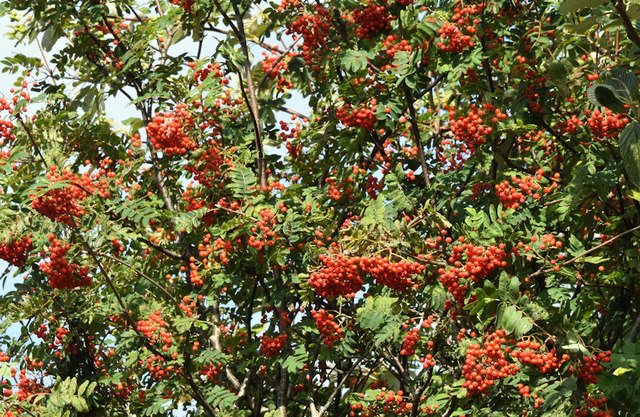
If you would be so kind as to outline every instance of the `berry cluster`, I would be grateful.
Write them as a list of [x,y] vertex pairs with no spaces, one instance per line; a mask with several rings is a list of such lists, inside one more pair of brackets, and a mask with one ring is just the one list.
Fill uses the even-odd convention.
[[271,358],[277,356],[282,350],[288,338],[287,334],[282,334],[274,338],[268,337],[266,334],[261,337],[261,349],[266,358]]
[[363,285],[363,281],[360,275],[361,265],[360,258],[356,257],[348,258],[343,255],[338,253],[333,256],[319,255],[319,259],[325,267],[311,273],[308,282],[317,294],[323,297],[331,297],[335,298],[342,296],[349,298],[353,298],[356,292],[360,290]]
[[[178,372],[178,369],[172,366],[166,366],[166,362],[164,358],[158,355],[152,354],[145,360],[147,361],[140,360],[139,364],[145,366],[154,380],[159,381],[172,374]],[[173,356],[177,357],[177,352],[174,352]]]
[[221,153],[219,141],[215,140],[210,140],[207,148],[201,148],[192,153],[192,157],[184,169],[193,174],[195,180],[204,186],[209,188],[220,187],[224,186],[223,177],[223,172],[220,168],[227,162],[232,162],[225,159]]
[[591,393],[583,392],[585,403],[581,408],[575,410],[575,417],[613,417],[613,411],[609,410],[603,410],[606,406],[607,398],[603,397],[596,398]]
[[[474,154],[478,147],[487,142],[487,138],[495,129],[488,124],[494,125],[500,120],[504,119],[508,116],[490,104],[484,104],[477,106],[471,105],[467,115],[456,117],[456,109],[448,106],[450,127],[455,139],[456,144],[452,143],[452,139],[446,139],[442,141],[443,148],[449,145],[455,145],[455,152],[450,158],[449,165],[449,169],[457,169],[470,157]],[[442,162],[446,162],[446,158],[441,157]]]
[[538,352],[542,345],[538,342],[533,342],[529,340],[518,341],[516,345],[517,349],[512,352],[512,357],[518,360],[522,365],[530,365],[538,369],[542,373],[544,374],[552,372],[556,370],[570,357],[565,353],[560,360],[556,355],[556,350],[555,348],[545,354]]
[[32,244],[31,236],[25,236],[21,239],[17,240],[12,239],[8,244],[4,238],[0,246],[0,258],[14,266],[19,267],[23,267],[26,260]]
[[32,208],[42,215],[52,220],[72,226],[74,225],[74,218],[78,218],[85,214],[85,210],[77,202],[82,201],[88,196],[86,191],[93,192],[95,189],[90,177],[86,173],[81,176],[76,175],[64,169],[61,173],[56,172],[57,168],[54,164],[46,175],[53,185],[58,182],[68,182],[71,184],[64,187],[51,189],[42,195],[31,194],[32,202]]
[[507,358],[504,346],[506,342],[505,336],[505,332],[501,330],[498,330],[486,336],[483,345],[473,344],[469,344],[466,354],[466,358],[462,373],[465,380],[463,387],[467,389],[467,396],[471,396],[479,394],[486,394],[488,390],[495,382],[508,376],[517,374],[519,367],[515,364],[507,362]]
[[390,30],[390,16],[387,10],[386,2],[380,5],[376,5],[374,0],[366,0],[367,4],[367,7],[363,9],[354,9],[352,17],[357,26],[356,33],[359,38],[365,39],[369,39],[382,32]]
[[218,376],[223,370],[223,364],[219,362],[216,366],[212,363],[210,363],[199,370],[199,375],[206,377],[209,382],[214,384],[218,384]]
[[318,310],[320,311],[312,310],[312,317],[316,320],[316,325],[324,344],[330,348],[334,346],[336,342],[343,338],[343,332],[339,324],[334,321],[334,314],[328,314],[325,309]]
[[172,0],[172,4],[181,6],[187,13],[191,12],[192,7],[195,0]]
[[317,294],[323,297],[334,297],[343,296],[349,298],[354,297],[356,292],[362,288],[363,282],[361,274],[365,273],[370,274],[375,279],[376,283],[400,291],[405,291],[414,283],[411,279],[412,275],[420,274],[426,267],[420,263],[406,261],[392,262],[387,258],[378,255],[374,257],[357,257],[348,258],[341,254],[334,254],[334,256],[319,255],[319,260],[323,263],[324,267],[312,273],[308,282],[314,289]]
[[584,363],[582,367],[578,370],[578,378],[583,381],[586,385],[590,384],[594,384],[598,382],[598,374],[604,369],[601,363],[605,363],[610,361],[611,351],[601,352],[591,357],[587,356],[583,359]]
[[220,85],[229,85],[229,80],[224,77],[224,73],[222,72],[220,63],[211,64],[211,62],[205,66],[198,68],[200,62],[192,61],[187,64],[194,72],[192,77],[195,82],[199,85],[206,79],[210,76],[216,77],[221,79],[219,82]]
[[378,255],[371,258],[361,258],[361,267],[363,271],[372,275],[378,284],[391,288],[398,291],[406,291],[413,283],[411,276],[420,274],[424,271],[425,266],[419,263],[406,261],[392,262],[387,258]]
[[336,115],[342,124],[349,127],[359,127],[368,130],[374,130],[377,119],[375,113],[377,110],[377,101],[374,97],[371,101],[369,106],[363,105],[358,109],[353,109],[350,104],[346,104],[336,110]]
[[454,13],[451,18],[451,21],[446,23],[437,31],[441,38],[436,44],[441,50],[452,53],[459,53],[466,49],[474,46],[474,42],[472,38],[476,31],[476,26],[479,22],[478,18],[472,18],[473,15],[481,13],[482,9],[482,5],[471,5],[463,6],[462,4],[454,9]]
[[[329,32],[332,26],[332,20],[328,9],[317,4],[314,4],[314,13],[301,13],[288,27],[287,35],[296,34],[303,38],[303,43],[300,49],[301,55],[306,64],[314,71],[318,71],[321,69],[320,65],[323,58],[329,50],[327,43]],[[298,2],[289,2],[285,5],[283,1],[282,10],[301,7]]]
[[146,130],[152,145],[156,149],[161,150],[169,156],[176,155],[183,155],[189,151],[194,150],[197,146],[194,140],[188,133],[196,127],[191,114],[187,109],[186,104],[183,103],[176,105],[175,111],[165,113],[157,113],[151,122],[146,126]]
[[603,114],[599,109],[592,112],[588,110],[583,111],[588,118],[587,122],[590,132],[598,139],[614,139],[618,137],[620,133],[629,122],[630,121],[627,116],[620,114],[614,114],[610,109],[606,109]]
[[419,335],[420,327],[409,330],[403,340],[403,344],[400,353],[402,355],[409,357],[415,354],[415,345],[419,339]]
[[277,222],[276,215],[272,213],[270,209],[266,208],[259,212],[262,219],[255,223],[257,224],[251,228],[251,233],[260,233],[257,237],[253,235],[248,238],[248,245],[260,251],[266,246],[274,246],[276,242],[280,240],[273,228]]
[[[289,89],[293,88],[293,83],[286,78],[283,74],[287,72],[288,68],[288,59],[286,58],[281,59],[281,54],[268,54],[267,52],[263,52],[262,54],[264,58],[260,63],[265,74],[272,80],[278,78],[277,87],[280,90]],[[289,59],[297,55],[297,53],[290,52],[287,56]]]
[[52,288],[59,289],[72,289],[78,287],[86,287],[91,284],[92,279],[89,275],[89,268],[85,267],[79,267],[76,263],[70,264],[65,257],[71,246],[65,245],[52,234],[48,237],[51,244],[49,257],[50,261],[40,263],[39,269],[47,275],[49,284]]
[[404,39],[399,41],[399,35],[396,34],[388,36],[383,40],[382,45],[385,49],[387,56],[393,60],[397,52],[402,51],[411,52],[412,47],[408,40]]
[[[476,283],[498,268],[506,266],[506,254],[504,244],[494,245],[485,248],[471,244],[463,243],[452,247],[452,254],[448,260],[451,266],[447,269],[443,268],[439,268],[440,281],[445,288],[452,294],[456,302],[461,305],[465,305],[465,300],[467,284],[460,284],[461,279],[469,280]],[[467,258],[466,264],[462,265],[463,255]]]
[[163,345],[162,350],[167,353],[172,345],[172,338],[171,333],[163,329],[168,325],[161,317],[161,311],[157,311],[149,314],[149,320],[139,320],[136,325],[137,331],[149,339],[152,344],[162,342]]
[[519,186],[520,190],[510,185],[509,181],[505,181],[495,186],[496,193],[501,202],[506,209],[517,209],[522,204],[524,204],[526,196],[533,194],[533,198],[535,199],[539,198],[539,194],[533,192],[541,189],[540,185],[535,182],[534,181],[532,176],[528,176],[521,178],[514,176],[510,180]]

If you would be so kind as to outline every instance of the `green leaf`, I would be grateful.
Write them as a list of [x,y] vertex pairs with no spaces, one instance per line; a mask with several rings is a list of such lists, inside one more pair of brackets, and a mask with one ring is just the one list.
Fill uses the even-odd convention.
[[625,113],[626,111],[624,104],[613,87],[605,84],[593,84],[587,91],[587,97],[591,103],[597,106],[603,106],[612,110],[618,113]]
[[517,301],[520,295],[520,282],[517,276],[513,276],[510,280],[509,284],[508,295],[507,297],[510,301],[515,302]]
[[584,8],[591,7],[596,7],[608,2],[607,0],[565,0],[560,7],[559,11],[566,14],[575,12]]
[[521,337],[530,331],[533,326],[533,322],[527,317],[523,316],[523,313],[514,306],[510,305],[503,309],[498,309],[497,325],[510,333],[515,333],[517,337]]
[[631,368],[625,368],[621,367],[619,368],[618,368],[613,371],[613,375],[618,376],[634,370]]
[[246,167],[237,167],[230,173],[232,184],[231,184],[235,195],[240,198],[248,199],[254,194],[257,180],[255,175],[252,170]]
[[640,188],[640,124],[634,120],[626,126],[620,135],[619,141],[619,145],[624,167],[631,181],[635,187]]
[[620,82],[614,85],[617,89],[619,94],[622,93],[625,98],[629,101],[637,100],[638,98],[639,90],[638,81],[634,73],[624,68],[618,67],[612,69],[611,74],[614,81],[618,81]]
[[376,56],[371,52],[367,51],[355,50],[347,50],[341,59],[340,64],[348,71],[352,71],[357,72],[367,68],[368,60],[373,58]]

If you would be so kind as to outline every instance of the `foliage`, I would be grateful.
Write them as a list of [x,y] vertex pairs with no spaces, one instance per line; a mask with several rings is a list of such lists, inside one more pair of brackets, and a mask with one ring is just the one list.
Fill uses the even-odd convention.
[[[16,55],[3,61],[3,71],[15,77],[15,85],[0,101],[0,258],[10,264],[1,278],[7,289],[0,298],[0,413],[4,416],[394,416],[629,416],[638,414],[640,305],[640,131],[638,82],[640,7],[635,2],[574,0],[284,0],[280,1],[162,0],[2,0],[0,9],[13,23],[9,36],[22,46],[37,40],[42,56]],[[125,101],[129,117],[120,122],[114,105]]]

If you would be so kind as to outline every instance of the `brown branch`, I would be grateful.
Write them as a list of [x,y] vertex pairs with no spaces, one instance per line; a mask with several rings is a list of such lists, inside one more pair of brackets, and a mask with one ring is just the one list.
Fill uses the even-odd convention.
[[[249,101],[248,106],[254,130],[255,143],[257,154],[257,165],[261,188],[267,188],[267,177],[264,157],[262,133],[260,126],[260,120],[258,103],[256,91],[252,76],[251,65],[249,58],[249,50],[246,39],[246,35],[243,22],[242,17],[238,12],[235,3],[231,3],[236,12],[236,25],[230,18],[218,0],[213,0],[216,7],[223,17],[225,21],[231,28],[239,41],[244,58],[244,67],[247,87],[249,91]],[[244,87],[242,82],[240,82],[240,89],[244,94]]]
[[620,16],[623,22],[624,27],[628,37],[633,43],[640,47],[640,37],[634,27],[627,12],[627,10],[623,0],[611,0],[611,2]]
[[414,100],[410,88],[405,84],[405,94],[408,104],[408,108],[410,115],[410,122],[415,140],[416,146],[418,151],[418,155],[420,162],[422,168],[425,186],[426,188],[430,188],[429,172],[427,166],[423,147],[421,138],[421,134],[417,122],[417,118],[414,106]]
[[33,147],[40,158],[43,164],[47,169],[49,168],[47,163],[36,142],[31,131],[20,116],[17,116],[17,119],[24,129],[28,136]]

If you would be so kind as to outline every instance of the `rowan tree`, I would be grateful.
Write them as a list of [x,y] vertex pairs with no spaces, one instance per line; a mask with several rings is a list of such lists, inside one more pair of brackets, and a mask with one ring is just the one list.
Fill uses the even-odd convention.
[[4,58],[2,70],[16,79],[0,99],[0,258],[8,265],[1,279],[7,288],[0,298],[0,414],[4,416],[457,416],[632,416],[640,410],[640,308],[640,124],[639,119],[640,5],[622,0],[284,0],[280,2],[204,0],[2,0],[0,9],[13,24],[7,36],[19,45],[36,44],[41,54]]

